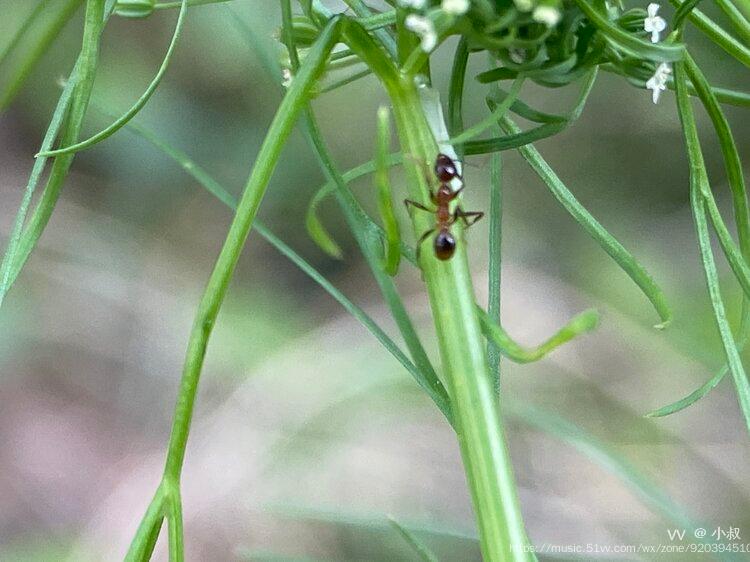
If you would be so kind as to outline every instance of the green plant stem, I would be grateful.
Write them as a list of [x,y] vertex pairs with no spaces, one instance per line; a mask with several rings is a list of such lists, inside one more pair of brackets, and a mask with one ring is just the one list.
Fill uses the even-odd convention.
[[282,148],[302,108],[309,92],[337,38],[339,25],[333,21],[323,32],[314,51],[309,54],[306,64],[302,66],[270,127],[240,201],[233,221],[202,298],[190,337],[166,464],[165,473],[178,478],[181,471],[197,387],[208,340],[231,277],[258,208]]
[[124,559],[125,562],[144,562],[149,560],[152,554],[158,539],[164,516],[164,505],[166,500],[165,487],[163,481],[157,489],[141,521],[128,551]]
[[[476,312],[474,291],[462,232],[456,228],[457,250],[451,261],[440,261],[430,252],[421,253],[421,266],[430,301],[451,402],[454,421],[476,516],[484,558],[489,561],[527,561],[534,557],[523,548],[528,544],[498,402],[488,372],[484,344]],[[411,76],[400,76],[360,25],[352,24],[345,28],[344,39],[351,49],[380,77],[392,101],[395,121],[404,154],[410,197],[425,204],[429,201],[430,183],[424,172],[424,164],[433,162],[439,150],[425,117],[415,82]],[[433,218],[425,213],[415,213],[413,221],[417,237],[433,226]]]
[[[191,331],[174,415],[162,482],[147,512],[147,516],[153,512],[154,503],[161,500],[159,489],[169,491],[169,502],[173,504],[177,501],[173,490],[179,486],[191,421],[201,372],[210,335],[227,291],[231,277],[267,186],[285,143],[301,110],[309,97],[313,86],[323,69],[327,59],[340,34],[342,19],[333,19],[324,29],[293,81],[270,126],[240,200],[226,239],[203,294]],[[149,533],[139,531],[131,545],[130,552],[142,552]],[[174,523],[170,543],[178,540],[178,549],[182,550],[181,524],[175,528]]]
[[[507,448],[499,406],[488,372],[483,341],[475,310],[475,300],[463,236],[458,234],[460,242],[453,258],[447,262],[440,262],[429,251],[422,254],[421,264],[429,295],[442,358],[452,402],[453,414],[478,524],[483,553],[486,561],[528,560],[531,556],[522,549],[528,543],[521,514],[510,457]],[[431,162],[437,154],[437,147],[424,118],[415,86],[405,79],[398,90],[391,93],[397,122],[404,151],[419,161]],[[418,201],[428,201],[429,185],[420,168],[407,162],[406,167],[410,174],[410,195]],[[430,217],[415,216],[416,233],[420,234],[431,227]]]

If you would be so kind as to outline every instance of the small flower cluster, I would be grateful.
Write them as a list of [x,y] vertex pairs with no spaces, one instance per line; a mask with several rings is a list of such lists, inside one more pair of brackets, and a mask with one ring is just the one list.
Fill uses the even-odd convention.
[[[432,19],[424,15],[414,13],[408,15],[405,20],[405,27],[420,37],[420,47],[424,52],[429,53],[437,46],[438,38],[438,34]],[[469,10],[470,6],[469,0],[442,0],[440,9],[445,13],[452,16],[460,16],[465,14]],[[399,3],[402,7],[417,10],[423,10],[427,5],[427,0],[399,0]]]
[[[647,16],[644,20],[644,31],[651,33],[651,42],[656,43],[660,40],[660,35],[666,28],[667,23],[664,19],[658,15],[659,5],[655,3],[650,3],[647,8]],[[666,90],[668,80],[671,73],[671,67],[666,63],[661,63],[656,69],[654,74],[646,83],[646,88],[652,90],[652,99],[654,104],[658,103],[661,92]]]

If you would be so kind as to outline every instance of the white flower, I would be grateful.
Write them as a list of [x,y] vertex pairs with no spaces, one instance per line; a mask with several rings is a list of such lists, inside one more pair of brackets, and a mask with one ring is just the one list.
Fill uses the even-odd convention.
[[433,22],[429,18],[413,14],[406,16],[405,23],[406,28],[420,36],[421,40],[420,47],[424,52],[429,53],[436,47],[438,38]]
[[646,88],[652,90],[652,99],[654,104],[658,103],[659,97],[662,91],[666,90],[668,78],[671,73],[671,67],[666,63],[661,63],[656,69],[654,74],[646,83]]
[[469,0],[442,0],[441,8],[445,12],[449,14],[459,16],[464,14],[470,9],[470,4]]
[[400,5],[405,8],[411,8],[419,10],[424,8],[426,5],[426,0],[399,0]]
[[539,5],[533,10],[532,17],[535,21],[546,24],[549,28],[555,26],[559,21],[561,17],[560,11],[555,7],[551,6]]
[[283,68],[282,71],[282,86],[285,88],[289,88],[291,85],[293,77],[291,70],[288,68]]
[[648,17],[644,18],[644,30],[651,33],[651,42],[656,43],[659,41],[661,32],[665,30],[667,24],[663,17],[656,15],[660,7],[657,3],[650,3],[647,8]]

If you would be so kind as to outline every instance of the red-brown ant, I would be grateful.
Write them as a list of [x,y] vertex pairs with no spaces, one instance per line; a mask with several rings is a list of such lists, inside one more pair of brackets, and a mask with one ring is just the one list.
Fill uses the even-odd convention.
[[450,259],[455,252],[456,241],[449,228],[458,220],[462,218],[467,228],[475,223],[483,217],[483,212],[463,211],[459,206],[451,213],[449,208],[450,204],[464,189],[463,184],[458,190],[453,191],[450,184],[454,178],[462,179],[455,162],[451,157],[441,153],[437,156],[434,167],[434,172],[440,184],[436,193],[430,192],[430,200],[437,208],[431,209],[417,202],[408,199],[404,201],[408,209],[410,205],[416,208],[435,214],[436,218],[436,226],[424,233],[417,243],[417,260],[419,256],[421,244],[432,234],[437,231],[433,244],[434,251],[437,258],[444,261]]

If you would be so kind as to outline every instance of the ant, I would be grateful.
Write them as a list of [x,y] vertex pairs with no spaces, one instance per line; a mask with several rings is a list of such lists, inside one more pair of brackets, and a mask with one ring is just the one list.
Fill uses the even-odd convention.
[[463,211],[459,205],[451,214],[448,206],[461,192],[464,188],[463,183],[458,190],[453,191],[450,184],[454,178],[463,179],[453,159],[447,155],[441,153],[437,156],[434,166],[434,172],[440,184],[437,192],[430,192],[430,200],[437,208],[432,209],[412,200],[406,199],[404,202],[408,210],[410,205],[416,208],[435,214],[436,218],[436,226],[424,233],[417,243],[417,260],[419,257],[421,244],[432,234],[437,231],[433,244],[435,255],[439,260],[445,261],[450,259],[455,252],[456,241],[449,228],[458,220],[462,219],[468,228],[483,217],[483,212]]

